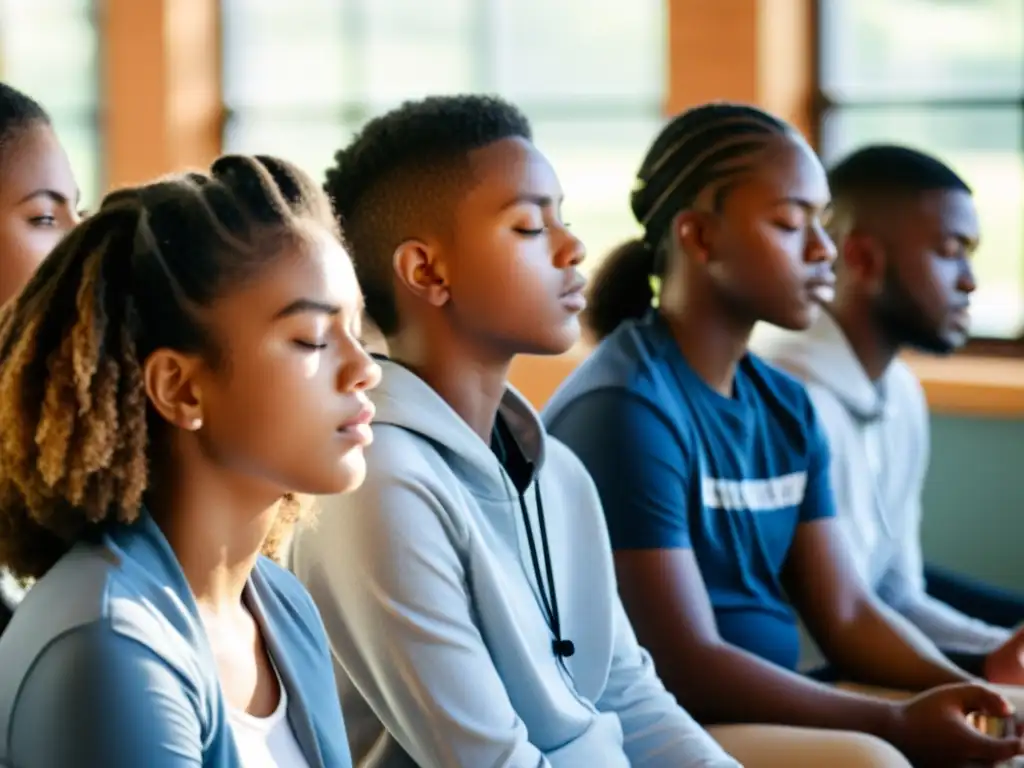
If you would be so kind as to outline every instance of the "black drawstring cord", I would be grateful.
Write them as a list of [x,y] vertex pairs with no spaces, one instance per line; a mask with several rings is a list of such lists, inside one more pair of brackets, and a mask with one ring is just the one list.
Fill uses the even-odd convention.
[[[559,612],[553,572],[553,568],[547,536],[545,516],[539,485],[539,479],[535,479],[535,495],[547,581],[545,585],[539,561],[536,544],[525,499],[522,494],[518,495],[523,516],[532,563],[545,610],[548,615],[550,625],[555,637],[552,643],[552,649],[556,656],[563,658],[571,657],[576,650],[572,640],[562,638]],[[550,592],[550,601],[547,593]]]
[[[534,572],[544,609],[555,638],[552,642],[552,649],[555,655],[561,658],[571,657],[575,652],[574,642],[562,638],[560,618],[553,572],[553,567],[547,535],[545,517],[539,483],[539,475],[533,478],[543,554],[545,562],[546,582],[540,564],[533,529],[524,495],[517,487],[517,491]],[[493,448],[503,468],[507,463],[507,452],[500,426],[500,422],[496,422],[493,434]],[[534,468],[530,464],[531,475]]]

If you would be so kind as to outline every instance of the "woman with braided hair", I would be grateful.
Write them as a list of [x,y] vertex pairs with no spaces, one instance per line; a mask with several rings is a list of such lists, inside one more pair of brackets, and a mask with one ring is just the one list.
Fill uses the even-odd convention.
[[[0,81],[0,230],[0,304],[4,303],[20,290],[44,257],[77,222],[78,187],[68,158],[43,107],[31,97]],[[0,634],[4,630],[23,591],[6,572],[0,570]]]
[[[800,133],[778,118],[748,104],[712,103],[692,108],[666,123],[643,159],[629,203],[644,235],[608,256],[593,283],[588,321],[600,344],[546,405],[547,429],[576,453],[595,480],[608,524],[620,592],[641,643],[648,649],[667,688],[747,768],[815,766],[891,766],[993,764],[1024,751],[1017,735],[994,737],[970,727],[966,715],[1010,716],[1011,703],[921,643],[863,585],[836,520],[829,476],[830,453],[813,404],[802,384],[747,351],[748,338],[757,321],[795,330],[809,327],[830,289],[835,248],[825,229],[831,196],[824,168]],[[899,700],[838,690],[799,675],[798,616],[843,678],[909,692]]]
[[216,160],[208,174],[193,173],[113,193],[46,258],[20,295],[0,314],[0,564],[22,579],[38,579],[0,640],[0,765],[34,768],[81,765],[126,768],[286,766],[347,766],[351,763],[323,628],[313,604],[295,578],[268,558],[298,516],[293,493],[323,494],[347,491],[362,482],[372,409],[363,394],[379,381],[379,370],[358,342],[362,297],[324,195],[304,174],[278,159],[231,156]]

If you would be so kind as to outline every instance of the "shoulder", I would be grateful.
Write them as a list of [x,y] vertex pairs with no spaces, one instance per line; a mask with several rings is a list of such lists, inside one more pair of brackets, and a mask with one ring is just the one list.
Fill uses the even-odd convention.
[[655,389],[664,374],[665,358],[660,349],[665,340],[656,333],[656,328],[646,321],[628,321],[597,345],[594,349],[566,379],[553,395],[544,410],[544,417],[555,416],[568,404],[589,392],[609,388],[642,391]]
[[791,373],[753,353],[748,353],[743,362],[743,369],[765,399],[769,400],[775,408],[787,411],[804,419],[810,418],[813,414],[811,401],[806,384]]
[[179,759],[200,758],[205,733],[209,732],[210,701],[214,692],[179,674],[156,650],[114,629],[109,619],[101,619],[71,629],[51,639],[37,651],[33,663],[13,680],[5,666],[0,673],[1,686],[10,698],[0,694],[0,720],[8,729],[8,744],[0,743],[0,762],[4,755],[22,765],[88,764],[118,767],[153,763],[173,752]]
[[140,561],[115,548],[98,544],[78,546],[66,555],[28,592],[0,640],[0,667],[28,669],[36,656],[58,638],[72,635],[77,629],[103,625],[113,634],[141,644],[189,677],[196,675],[193,650],[186,638],[192,624],[184,599],[163,581],[152,576],[145,561]]
[[554,436],[547,434],[545,440],[545,456],[544,469],[547,474],[557,477],[559,482],[567,486],[581,488],[588,491],[593,488],[593,481],[588,471],[582,461],[570,447]]
[[886,376],[886,383],[889,388],[888,397],[901,406],[913,408],[916,412],[927,413],[927,403],[924,389],[920,381],[904,360],[896,359],[890,366]]
[[545,415],[545,424],[553,438],[562,441],[578,454],[595,450],[604,445],[613,447],[616,453],[630,447],[645,449],[664,447],[666,443],[682,446],[690,446],[694,439],[692,424],[675,402],[667,397],[659,397],[651,389],[641,386],[608,386],[598,389],[593,389],[566,403],[557,411]]
[[328,572],[362,579],[367,569],[384,568],[383,553],[408,551],[429,534],[444,538],[457,548],[465,544],[469,528],[466,518],[466,487],[443,457],[426,439],[398,427],[385,424],[375,427],[374,443],[366,449],[366,475],[359,487],[343,494],[318,498],[316,517],[296,530],[290,550],[290,566],[304,583],[309,584],[313,572]]
[[319,637],[321,622],[319,614],[308,591],[296,575],[267,557],[261,555],[256,564],[255,573],[259,577],[253,579],[253,585],[266,607],[271,610],[284,607],[289,615],[300,620],[302,629]]

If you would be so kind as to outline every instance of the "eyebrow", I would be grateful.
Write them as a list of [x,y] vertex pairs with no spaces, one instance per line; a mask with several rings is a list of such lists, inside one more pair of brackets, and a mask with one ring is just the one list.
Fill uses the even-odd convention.
[[[68,197],[61,193],[51,189],[45,189],[36,190],[22,198],[18,203],[18,206],[38,197],[45,197],[50,199],[57,204],[64,205],[71,203]],[[75,203],[77,204],[80,199],[80,191],[76,189],[76,194]]]
[[823,211],[829,209],[833,204],[833,200],[828,200],[823,204],[819,204],[805,198],[790,196],[777,199],[773,205],[795,205],[807,211],[814,211],[818,210]]
[[276,320],[302,313],[314,313],[332,316],[338,315],[342,310],[339,306],[307,298],[300,298],[287,305],[275,314],[274,319]]
[[517,205],[526,204],[535,205],[542,208],[547,208],[554,207],[561,204],[564,200],[564,196],[553,197],[548,195],[529,193],[520,193],[502,207],[503,210]]

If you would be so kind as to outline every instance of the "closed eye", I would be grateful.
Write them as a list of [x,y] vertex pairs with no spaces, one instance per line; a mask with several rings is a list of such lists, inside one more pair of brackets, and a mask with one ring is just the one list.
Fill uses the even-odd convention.
[[535,229],[525,228],[514,228],[514,231],[521,235],[529,237],[534,237],[538,236],[542,234],[547,230],[543,227]]
[[310,350],[320,350],[325,349],[328,345],[325,343],[308,342],[308,341],[295,339],[294,342],[295,345],[303,349]]

